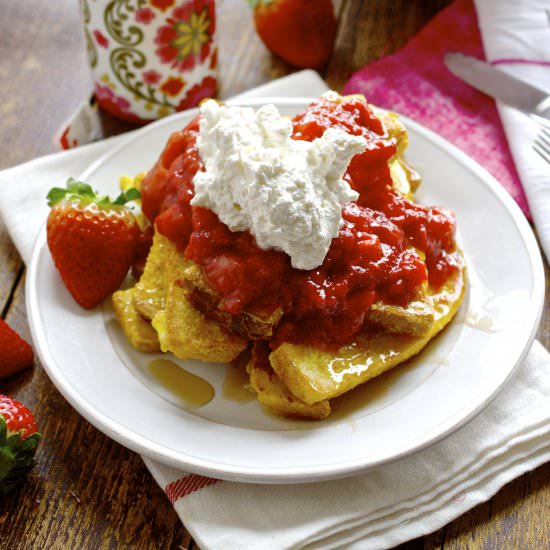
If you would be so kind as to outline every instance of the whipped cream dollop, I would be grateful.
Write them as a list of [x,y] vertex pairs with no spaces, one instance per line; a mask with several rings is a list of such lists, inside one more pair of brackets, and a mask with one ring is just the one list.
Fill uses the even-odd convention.
[[258,109],[223,106],[212,100],[202,103],[198,147],[205,169],[194,176],[195,196],[190,203],[210,209],[233,231],[250,231],[261,249],[275,249],[283,251],[290,256],[292,267],[304,270],[312,269],[322,264],[333,238],[337,236],[342,223],[342,207],[345,202],[356,200],[358,195],[342,178],[353,156],[364,151],[367,145],[364,137],[351,135],[337,129],[327,129],[323,135],[311,142],[292,139],[292,122],[280,114],[274,105],[267,105]]

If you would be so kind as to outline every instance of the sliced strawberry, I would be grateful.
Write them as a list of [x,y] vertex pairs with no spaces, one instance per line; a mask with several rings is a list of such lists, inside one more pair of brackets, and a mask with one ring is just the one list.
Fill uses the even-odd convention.
[[5,378],[19,371],[32,365],[33,361],[33,351],[30,345],[17,334],[4,320],[0,319],[0,379]]
[[257,32],[268,49],[286,61],[298,67],[307,68],[318,68],[326,64],[331,55],[337,24],[331,0],[248,0],[254,11],[254,20]]
[[15,486],[34,465],[34,457],[37,445],[41,437],[38,431],[34,417],[27,407],[14,399],[4,395],[0,395],[0,492],[6,493]]
[[136,218],[132,211],[124,205],[127,201],[139,198],[139,191],[133,188],[123,193],[114,201],[93,191],[89,185],[70,179],[66,188],[53,188],[48,195],[49,203],[52,208],[48,217],[47,228],[48,245],[55,264],[67,288],[76,301],[85,308],[92,308],[113,292],[119,288],[135,258],[136,248],[140,233]]

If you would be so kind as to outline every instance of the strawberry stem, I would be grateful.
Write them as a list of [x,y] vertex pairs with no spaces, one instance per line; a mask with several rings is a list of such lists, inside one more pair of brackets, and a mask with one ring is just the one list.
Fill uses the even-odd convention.
[[6,421],[3,415],[0,414],[0,494],[6,493],[13,488],[34,465],[34,456],[36,447],[41,437],[39,433],[36,432],[27,437],[24,437],[24,432],[9,433]]
[[99,205],[106,206],[111,206],[116,205],[121,206],[130,201],[135,200],[140,198],[140,193],[136,188],[131,188],[122,193],[113,201],[106,195],[101,195],[88,184],[77,180],[73,178],[69,178],[65,188],[55,187],[50,190],[47,195],[48,204],[51,208],[65,199],[72,200],[82,200],[88,202],[94,202]]
[[113,201],[113,204],[122,205],[130,201],[139,199],[141,195],[138,189],[134,188],[130,188],[122,193]]

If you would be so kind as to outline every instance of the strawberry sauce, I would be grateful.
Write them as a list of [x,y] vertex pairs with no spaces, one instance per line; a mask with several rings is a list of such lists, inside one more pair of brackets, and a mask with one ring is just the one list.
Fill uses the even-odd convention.
[[[143,210],[159,231],[176,244],[181,253],[201,266],[210,284],[220,297],[222,308],[233,315],[245,311],[266,315],[281,307],[284,313],[270,346],[275,347],[286,341],[324,347],[336,347],[349,342],[363,326],[366,312],[375,301],[406,305],[426,280],[437,289],[457,268],[452,253],[455,249],[455,223],[453,215],[445,209],[414,204],[393,190],[388,161],[396,151],[396,142],[386,134],[381,122],[363,102],[357,99],[349,99],[340,104],[322,98],[293,119],[294,139],[314,140],[330,127],[340,128],[349,133],[365,137],[368,143],[367,150],[352,159],[344,179],[361,195],[356,202],[347,203],[342,210],[343,223],[338,237],[333,240],[324,262],[316,269],[305,271],[293,269],[286,253],[274,250],[261,250],[249,232],[231,232],[212,211],[189,205],[193,194],[193,176],[202,166],[196,143],[199,130],[197,117],[185,129],[172,135],[156,164],[146,177],[142,187]],[[426,254],[423,262],[411,246]]]

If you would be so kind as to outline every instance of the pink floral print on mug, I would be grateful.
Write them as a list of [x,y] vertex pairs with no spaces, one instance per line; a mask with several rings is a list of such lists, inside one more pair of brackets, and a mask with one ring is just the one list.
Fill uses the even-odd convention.
[[203,98],[216,96],[217,47],[215,39],[216,21],[215,0],[81,0],[81,5],[88,56],[93,72],[96,97],[101,107],[117,117],[136,122],[146,122],[197,105]]

